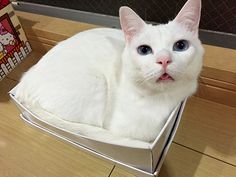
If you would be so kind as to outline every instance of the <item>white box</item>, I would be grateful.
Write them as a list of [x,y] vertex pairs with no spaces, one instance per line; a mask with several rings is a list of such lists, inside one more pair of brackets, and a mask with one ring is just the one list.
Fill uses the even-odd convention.
[[12,99],[21,111],[21,118],[25,121],[33,126],[38,128],[61,139],[74,145],[85,151],[93,154],[99,157],[107,160],[122,168],[139,177],[156,177],[158,174],[163,163],[164,159],[173,139],[180,121],[183,110],[185,106],[186,100],[182,102],[173,110],[168,119],[162,130],[158,136],[153,143],[152,142],[148,148],[141,148],[124,146],[103,142],[95,140],[91,138],[69,132],[66,130],[47,123],[34,114],[20,103],[14,96],[14,89],[10,90],[10,95]]

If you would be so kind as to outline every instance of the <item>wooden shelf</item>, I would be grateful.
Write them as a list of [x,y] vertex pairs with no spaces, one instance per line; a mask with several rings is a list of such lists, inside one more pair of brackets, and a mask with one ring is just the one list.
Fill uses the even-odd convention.
[[[17,12],[23,27],[33,47],[34,51],[18,66],[5,78],[0,83],[0,116],[1,120],[0,127],[0,176],[8,177],[19,176],[29,177],[56,176],[65,177],[69,176],[92,177],[134,177],[133,175],[119,168],[108,162],[83,152],[79,149],[72,146],[32,127],[20,120],[19,116],[19,112],[15,105],[11,102],[7,92],[17,84],[20,79],[21,75],[39,60],[43,54],[56,44],[57,42],[85,29],[96,27],[96,26],[77,22],[21,12]],[[204,64],[204,69],[202,73],[200,83],[205,87],[216,87],[213,89],[209,88],[208,93],[202,93],[197,97],[193,97],[188,100],[180,125],[174,140],[168,153],[160,173],[160,177],[234,177],[236,173],[236,119],[235,97],[231,97],[236,91],[235,69],[232,60],[236,58],[234,50],[221,48],[210,46],[205,46],[207,51]],[[216,99],[216,102],[210,101],[217,98],[213,96],[208,97],[209,93],[220,94],[216,89],[223,89],[233,93],[225,96],[225,91],[221,92],[225,97],[224,104]],[[222,58],[227,60],[227,62],[221,63]],[[217,76],[223,73],[227,74],[220,77]],[[217,63],[213,63],[215,59]]]

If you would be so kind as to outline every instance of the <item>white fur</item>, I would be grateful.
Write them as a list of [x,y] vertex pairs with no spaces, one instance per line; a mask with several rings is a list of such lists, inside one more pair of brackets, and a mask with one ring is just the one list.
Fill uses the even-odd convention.
[[[129,18],[123,18],[125,14],[130,13],[129,17],[133,18],[131,23],[136,24],[135,20],[141,21],[137,17],[132,15],[133,11],[125,7],[121,12],[121,22],[125,37],[121,30],[105,28],[94,29],[82,32],[60,43],[51,50],[32,68],[26,73],[17,87],[15,97],[32,110],[37,109],[69,122],[86,124],[106,129],[107,130],[118,136],[150,142],[155,139],[166,121],[168,116],[175,106],[195,91],[197,86],[197,79],[201,69],[202,63],[203,50],[196,31],[191,31],[175,20],[167,24],[155,26],[138,23],[142,25],[138,31],[130,28]],[[155,82],[163,73],[163,67],[156,63],[156,59],[164,55],[168,55],[172,61],[168,66],[167,71],[174,79],[174,81]],[[189,49],[183,52],[177,52],[172,50],[174,43],[181,39],[189,40],[190,44]],[[151,46],[153,50],[153,54],[145,56],[138,55],[136,48],[143,44],[147,44]],[[127,30],[125,25],[129,23]]]

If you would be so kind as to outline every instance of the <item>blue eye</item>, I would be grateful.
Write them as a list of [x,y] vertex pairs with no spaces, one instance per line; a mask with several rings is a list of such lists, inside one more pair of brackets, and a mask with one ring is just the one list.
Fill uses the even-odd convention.
[[181,52],[187,50],[189,47],[189,42],[186,40],[180,40],[176,42],[175,42],[173,46],[173,51],[176,51]]
[[150,46],[146,45],[142,45],[137,48],[137,52],[141,55],[147,55],[152,53],[152,50]]

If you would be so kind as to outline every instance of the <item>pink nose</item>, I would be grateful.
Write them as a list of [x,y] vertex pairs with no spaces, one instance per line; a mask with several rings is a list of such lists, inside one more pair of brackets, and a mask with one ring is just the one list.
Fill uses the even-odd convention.
[[171,63],[171,59],[168,57],[162,57],[158,59],[156,63],[157,63],[163,66],[164,69],[166,69],[168,64]]

